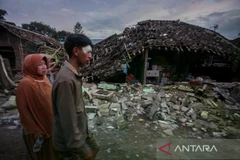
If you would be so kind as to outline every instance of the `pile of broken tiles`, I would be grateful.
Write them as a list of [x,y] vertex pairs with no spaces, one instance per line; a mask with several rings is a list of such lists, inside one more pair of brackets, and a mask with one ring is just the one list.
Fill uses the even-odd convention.
[[[144,121],[146,126],[151,123],[163,129],[163,131],[166,135],[173,136],[173,131],[179,127],[185,127],[190,129],[194,132],[211,132],[214,137],[235,137],[240,135],[240,83],[195,83],[179,82],[172,85],[161,86],[155,85],[147,85],[135,84],[131,85],[123,84],[110,84],[102,82],[96,86],[96,84],[84,83],[83,89],[86,111],[88,115],[90,128],[94,128],[94,125],[98,125],[103,126],[109,129],[113,129],[122,130],[127,128],[130,122],[137,121],[140,123]],[[17,111],[15,100],[15,96],[10,96],[7,102],[6,102],[0,106],[0,124],[4,124],[6,123],[12,125],[10,128],[14,128],[19,126],[19,115]]]
[[[86,106],[86,110],[89,116],[90,121],[97,118],[98,120],[94,122],[98,124],[107,123],[106,128],[112,128],[123,129],[127,128],[128,122],[133,121],[134,117],[140,117],[139,122],[145,121],[157,123],[157,125],[164,129],[164,133],[171,136],[173,135],[172,131],[180,126],[188,127],[194,132],[200,131],[205,132],[211,132],[214,137],[239,136],[240,134],[240,96],[240,85],[237,83],[196,83],[178,82],[173,85],[163,86],[134,84],[133,85],[121,84],[109,84],[102,82],[101,85],[91,84],[84,84],[84,89],[85,93],[84,99]],[[109,120],[116,123],[109,123]]]

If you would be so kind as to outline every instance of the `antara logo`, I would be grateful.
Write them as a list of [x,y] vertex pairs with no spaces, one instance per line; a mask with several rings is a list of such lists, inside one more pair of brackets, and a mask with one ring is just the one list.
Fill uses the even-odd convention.
[[[218,152],[218,151],[215,145],[188,145],[177,145],[174,150],[174,152]],[[172,142],[170,142],[158,148],[158,150],[159,150],[166,154],[170,156],[172,156],[172,153],[170,151]],[[167,147],[167,150],[163,149]]]
[[[170,151],[170,149],[172,142],[170,142],[166,144],[158,148],[158,149],[166,154],[170,155],[171,157],[172,155]],[[168,151],[164,150],[165,149],[162,149],[166,147],[168,147]]]

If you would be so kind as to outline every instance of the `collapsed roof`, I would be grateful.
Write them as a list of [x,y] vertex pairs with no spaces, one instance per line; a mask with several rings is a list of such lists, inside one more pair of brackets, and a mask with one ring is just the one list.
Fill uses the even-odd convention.
[[235,45],[240,48],[240,37],[237,38],[233,40],[230,41]]
[[239,48],[233,44],[227,39],[218,33],[214,31],[204,28],[186,23],[179,20],[175,21],[152,20],[140,21],[136,26],[131,28],[127,28],[119,35],[115,34],[98,43],[94,46],[93,53],[93,62],[82,70],[85,76],[97,76],[101,79],[104,79],[112,75],[118,71],[116,70],[121,70],[121,65],[131,61],[135,57],[140,54],[144,53],[144,49],[152,49],[154,48],[162,50],[170,50],[180,52],[188,51],[193,52],[204,52],[216,55],[221,56],[227,59],[231,62],[237,62],[240,54],[240,48]]
[[41,44],[46,43],[50,45],[57,46],[55,47],[60,47],[63,45],[55,39],[50,37],[39,34],[35,32],[30,31],[25,29],[23,29],[14,25],[4,21],[0,21],[0,26],[1,26],[6,29],[13,34],[18,37],[34,43],[37,44]]

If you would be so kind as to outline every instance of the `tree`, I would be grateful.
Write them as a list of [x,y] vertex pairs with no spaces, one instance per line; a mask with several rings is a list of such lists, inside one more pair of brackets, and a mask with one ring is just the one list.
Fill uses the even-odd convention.
[[74,27],[74,33],[77,34],[84,34],[84,32],[80,23],[78,22],[77,22]]
[[7,15],[7,11],[5,10],[0,9],[0,20],[5,20],[4,16]]
[[33,21],[35,22],[30,22],[30,24],[22,24],[22,28],[25,29],[41,34],[47,36],[52,37],[57,34],[57,33],[56,29],[49,26],[49,25],[42,23],[44,22],[39,22]]
[[53,35],[53,38],[57,39],[59,41],[65,41],[66,37],[71,34],[70,32],[62,30],[63,31],[57,31],[55,35]]

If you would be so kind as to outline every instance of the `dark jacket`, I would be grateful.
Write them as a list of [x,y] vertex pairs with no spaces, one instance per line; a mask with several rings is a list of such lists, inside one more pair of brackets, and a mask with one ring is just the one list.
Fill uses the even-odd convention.
[[88,126],[87,115],[86,115],[84,102],[82,96],[82,84],[81,77],[79,73],[69,62],[65,62],[65,64],[58,73],[55,80],[53,84],[52,97],[53,111],[54,115],[53,130],[53,144],[55,149],[59,151],[69,151],[73,149],[76,149],[82,146],[85,142],[87,135]]

